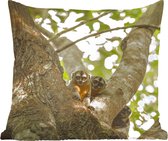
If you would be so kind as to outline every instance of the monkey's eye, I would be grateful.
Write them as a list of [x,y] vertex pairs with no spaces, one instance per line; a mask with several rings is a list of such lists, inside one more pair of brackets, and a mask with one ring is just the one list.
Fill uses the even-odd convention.
[[97,86],[99,83],[99,81],[97,80],[93,80],[93,85]]
[[99,82],[97,80],[93,80],[93,83],[96,84]]
[[80,78],[80,76],[75,76],[76,80],[79,80]]
[[103,87],[103,83],[99,83],[98,85],[100,88]]
[[82,77],[82,81],[83,81],[87,80],[87,77]]

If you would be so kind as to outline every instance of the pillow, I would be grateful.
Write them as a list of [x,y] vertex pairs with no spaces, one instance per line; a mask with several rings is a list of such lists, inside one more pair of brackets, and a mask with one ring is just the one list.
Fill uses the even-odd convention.
[[9,1],[9,6],[13,37],[15,62],[14,63],[12,105],[6,129],[1,135],[1,139],[53,139],[126,139],[130,138],[149,139],[167,139],[167,135],[166,131],[162,130],[159,121],[157,76],[158,78],[158,58],[160,43],[159,39],[163,5],[162,1],[146,7],[127,10],[90,10],[44,9],[28,7],[16,2]]

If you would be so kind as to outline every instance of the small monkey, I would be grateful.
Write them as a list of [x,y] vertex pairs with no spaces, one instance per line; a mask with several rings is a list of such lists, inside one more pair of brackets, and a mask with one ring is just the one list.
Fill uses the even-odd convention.
[[91,79],[91,100],[92,102],[93,98],[100,94],[101,94],[101,92],[105,89],[106,85],[106,82],[102,77],[98,76],[92,76]]
[[85,71],[80,70],[75,72],[72,74],[72,79],[70,83],[71,87],[72,85],[75,91],[75,95],[74,97],[81,100],[82,101],[87,97],[91,96],[90,95],[91,89],[90,79],[90,75],[85,72]]

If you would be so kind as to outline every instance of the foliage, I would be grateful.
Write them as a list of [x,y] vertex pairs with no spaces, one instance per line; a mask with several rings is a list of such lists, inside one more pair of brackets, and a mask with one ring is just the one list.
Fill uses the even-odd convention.
[[[156,30],[152,39],[149,54],[148,64],[146,74],[144,79],[138,90],[132,99],[128,104],[132,110],[131,121],[130,136],[133,137],[138,136],[150,127],[149,124],[154,120],[158,119],[159,114],[158,111],[158,89],[157,85],[158,67],[159,41],[159,30]],[[76,44],[83,53],[83,61],[90,74],[94,75],[98,75],[103,77],[108,80],[115,71],[119,64],[122,57],[122,51],[120,45],[121,42],[124,38],[129,33],[131,29],[127,29],[125,30],[119,30],[98,35],[99,36],[89,38],[80,42]],[[103,10],[99,11],[79,10],[47,9],[43,10],[30,8],[30,12],[35,22],[50,31],[50,32],[57,33],[74,26],[81,22],[85,22],[90,19],[98,16],[107,11]],[[116,27],[123,26],[133,25],[138,19],[146,10],[148,8],[138,8],[140,9],[124,10],[113,10],[108,14],[100,18],[93,21],[87,23],[81,26],[62,35],[73,41],[74,41],[91,33],[93,33]],[[64,73],[64,78],[69,79],[67,73]],[[133,131],[138,131],[139,133],[135,135]]]

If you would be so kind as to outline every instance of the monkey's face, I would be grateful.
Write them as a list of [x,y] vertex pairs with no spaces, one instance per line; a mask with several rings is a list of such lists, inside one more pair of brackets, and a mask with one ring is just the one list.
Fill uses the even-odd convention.
[[105,88],[106,86],[106,82],[105,81],[102,77],[98,76],[93,76],[92,75],[91,80],[92,89],[97,90],[101,90]]
[[77,72],[73,73],[72,78],[75,84],[79,86],[82,86],[88,83],[89,83],[90,77],[86,72],[82,71],[75,71]]

